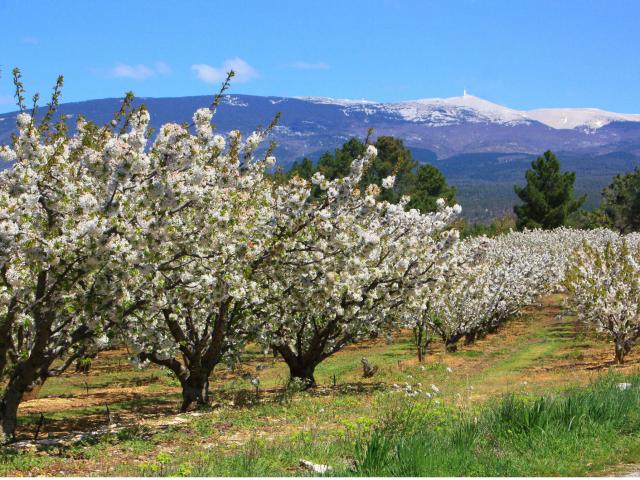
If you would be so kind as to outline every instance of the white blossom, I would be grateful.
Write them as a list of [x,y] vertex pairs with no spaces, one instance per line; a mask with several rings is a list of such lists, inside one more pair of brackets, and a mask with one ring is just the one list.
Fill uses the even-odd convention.
[[383,188],[388,189],[393,188],[396,178],[395,176],[388,176],[382,180],[382,186]]

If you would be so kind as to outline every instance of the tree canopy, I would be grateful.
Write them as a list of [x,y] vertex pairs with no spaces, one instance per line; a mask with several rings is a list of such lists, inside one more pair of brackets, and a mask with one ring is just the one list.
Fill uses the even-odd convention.
[[549,150],[532,162],[531,167],[525,174],[527,184],[523,187],[515,185],[515,192],[523,203],[514,207],[514,211],[517,217],[516,225],[519,230],[526,228],[532,229],[536,228],[551,229],[565,225],[570,214],[578,210],[586,199],[586,195],[576,198],[574,193],[575,172],[561,172],[559,159]]
[[[408,195],[411,199],[407,208],[414,208],[424,213],[437,210],[436,202],[438,198],[443,198],[448,204],[455,203],[456,192],[454,187],[448,185],[445,177],[439,169],[429,164],[419,165],[401,139],[390,136],[379,136],[374,145],[379,153],[365,173],[360,183],[361,189],[371,184],[383,186],[383,179],[392,176],[396,178],[392,188],[382,188],[378,199],[397,204],[403,196]],[[326,178],[332,180],[348,175],[351,163],[365,152],[366,145],[358,139],[352,138],[333,152],[327,151],[318,160],[315,166],[312,161],[306,158],[293,164],[286,177],[298,176],[305,179],[311,178],[314,173],[319,172]],[[315,195],[319,195],[320,190],[316,188]]]
[[601,208],[613,227],[623,233],[628,233],[634,231],[640,231],[640,168],[636,168],[636,170],[632,172],[614,177],[612,183],[603,190],[603,195]]

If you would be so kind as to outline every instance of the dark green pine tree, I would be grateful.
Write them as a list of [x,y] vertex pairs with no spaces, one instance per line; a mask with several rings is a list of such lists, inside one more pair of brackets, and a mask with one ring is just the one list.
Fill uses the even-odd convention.
[[430,212],[436,210],[436,202],[438,198],[442,198],[446,201],[447,205],[451,205],[455,204],[456,188],[448,185],[445,177],[439,169],[430,164],[424,164],[417,168],[414,177],[413,187],[410,193],[411,199],[408,206],[410,208],[415,208],[422,212]]
[[332,180],[344,177],[350,173],[352,161],[356,158],[362,156],[366,148],[365,144],[356,138],[351,138],[339,148],[335,150],[335,154],[326,151],[319,159],[317,165],[317,170],[321,172],[327,179]]
[[313,174],[315,172],[315,168],[312,161],[306,157],[300,161],[295,161],[292,165],[288,175],[288,179],[296,175],[300,177],[305,179],[309,179]]
[[632,172],[614,177],[612,184],[604,189],[601,209],[611,225],[622,233],[627,233],[635,231],[640,231],[640,168],[636,168],[636,170]]
[[391,203],[397,203],[403,195],[411,195],[415,181],[415,170],[417,163],[413,158],[410,150],[405,147],[402,140],[391,136],[381,136],[376,139],[375,146],[378,153],[372,165],[367,168],[361,182],[361,187],[364,188],[370,184],[382,185],[382,180],[391,175],[395,175],[396,179],[393,189],[383,189],[379,197],[380,200],[388,201]]
[[559,159],[550,151],[546,151],[543,155],[532,162],[531,168],[526,172],[525,176],[527,183],[525,187],[515,186],[515,192],[523,203],[514,207],[514,211],[517,217],[516,227],[520,230],[527,228],[532,229],[536,228],[547,229],[555,228],[565,224],[569,215],[579,209],[586,199],[586,194],[576,199],[574,195],[575,172],[561,172]]
[[[419,166],[409,149],[405,147],[402,140],[389,136],[380,136],[375,143],[378,153],[373,163],[368,166],[360,183],[361,189],[370,184],[381,186],[383,179],[391,175],[397,176],[393,189],[382,189],[379,199],[397,203],[403,195],[408,195],[412,198],[408,208],[415,208],[424,213],[436,210],[437,198],[444,198],[450,205],[455,203],[455,188],[449,186],[443,174],[434,166],[427,164]],[[350,173],[352,161],[363,155],[367,144],[356,138],[352,138],[333,152],[327,151],[318,160],[316,166],[307,158],[294,163],[289,171],[277,177],[277,180],[284,181],[296,175],[308,180],[317,170],[330,180],[344,177]],[[312,198],[319,198],[325,193],[317,186],[312,189]]]

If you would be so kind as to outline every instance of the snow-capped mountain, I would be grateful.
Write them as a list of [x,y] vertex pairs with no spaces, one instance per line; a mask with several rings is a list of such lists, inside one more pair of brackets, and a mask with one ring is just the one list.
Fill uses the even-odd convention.
[[312,97],[300,97],[300,99],[314,103],[339,106],[344,114],[348,116],[356,112],[368,115],[386,115],[400,118],[409,122],[419,123],[433,127],[455,125],[467,122],[476,123],[496,123],[506,125],[511,125],[528,122],[527,118],[520,112],[501,106],[465,93],[462,97],[424,99],[387,103],[378,103],[365,100],[347,100]]
[[478,123],[494,123],[504,125],[529,124],[534,120],[555,129],[571,129],[582,127],[594,130],[616,121],[625,121],[640,122],[640,114],[620,114],[593,108],[554,108],[523,111],[512,109],[469,94],[465,91],[462,96],[446,98],[433,98],[387,103],[378,103],[366,100],[353,100],[316,97],[298,97],[299,99],[319,104],[340,106],[345,116],[355,111],[367,114],[385,113],[398,115],[407,121],[425,124],[434,127],[460,124],[465,122]]
[[584,127],[595,130],[613,122],[640,122],[640,114],[625,114],[615,113],[593,108],[556,108],[554,109],[536,109],[525,112],[527,117],[545,124],[553,128],[560,129],[572,129],[580,127]]
[[[243,95],[228,95],[219,110],[215,123],[223,130],[239,127],[247,132],[260,124],[267,124],[277,112],[282,112],[281,123],[274,133],[281,146],[281,159],[286,163],[305,155],[313,155],[338,145],[345,138],[364,135],[369,127],[373,127],[376,135],[396,135],[404,139],[408,146],[431,150],[439,160],[460,154],[486,152],[537,153],[548,148],[576,152],[600,153],[614,151],[622,144],[626,149],[640,145],[640,114],[620,114],[592,108],[558,108],[521,111],[499,105],[464,92],[461,97],[437,98],[385,103],[366,100],[350,100],[315,97],[262,97]],[[211,98],[205,97],[141,98],[137,102],[148,104],[155,127],[168,121],[179,122],[188,121],[194,109],[207,105]],[[60,112],[72,115],[82,113],[99,122],[105,121],[117,107],[117,99],[104,99],[62,105]],[[14,127],[14,113],[0,115],[0,141],[5,140]]]
[[[245,95],[227,95],[219,108],[214,121],[219,131],[225,132],[237,128],[246,133],[261,125],[268,125],[278,111],[282,114],[279,124],[274,130],[272,138],[278,143],[276,154],[282,167],[286,168],[292,162],[305,156],[316,159],[325,151],[334,149],[351,137],[365,138],[368,128],[373,128],[374,136],[390,135],[403,139],[417,160],[436,164],[459,189],[465,212],[473,217],[487,216],[509,208],[514,203],[513,184],[521,180],[533,157],[549,149],[557,153],[565,169],[576,170],[579,190],[590,192],[591,201],[597,202],[601,188],[610,182],[612,176],[640,165],[640,115],[612,113],[592,108],[539,109],[524,111],[512,109],[465,93],[461,96],[396,102],[381,102],[310,97],[264,97]],[[171,98],[138,98],[136,102],[146,104],[150,111],[154,130],[166,122],[189,123],[194,110],[211,104],[211,96]],[[102,99],[60,105],[60,113],[72,116],[82,114],[100,124],[107,122],[119,107],[119,99]],[[8,142],[11,132],[15,131],[15,112],[0,115],[0,144]],[[464,198],[473,200],[464,205]]]

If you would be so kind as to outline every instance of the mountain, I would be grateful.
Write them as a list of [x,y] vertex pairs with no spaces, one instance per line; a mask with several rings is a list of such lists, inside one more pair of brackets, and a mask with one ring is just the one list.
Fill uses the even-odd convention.
[[[510,210],[516,199],[513,193],[513,183],[522,182],[524,172],[534,157],[551,148],[558,155],[564,168],[577,171],[577,190],[587,192],[592,206],[598,202],[600,190],[610,182],[612,176],[640,165],[640,114],[621,114],[590,108],[537,109],[525,111],[515,110],[465,93],[463,96],[383,103],[364,100],[348,100],[312,97],[265,97],[245,95],[229,95],[224,97],[214,120],[219,131],[225,132],[237,128],[246,133],[261,125],[267,125],[277,113],[281,111],[281,119],[272,136],[278,144],[276,154],[283,169],[304,155],[314,159],[325,151],[336,148],[352,136],[364,138],[369,128],[374,128],[374,135],[392,135],[403,139],[418,160],[433,163],[446,174],[450,182],[458,187],[465,214],[472,219],[488,218]],[[207,96],[170,98],[137,98],[137,104],[144,103],[151,111],[152,125],[155,129],[167,122],[189,122],[194,111],[209,104],[212,99]],[[119,99],[103,99],[62,104],[58,112],[74,117],[80,114],[99,123],[106,123],[119,107]],[[15,124],[16,112],[0,115],[0,143],[7,143]]]

